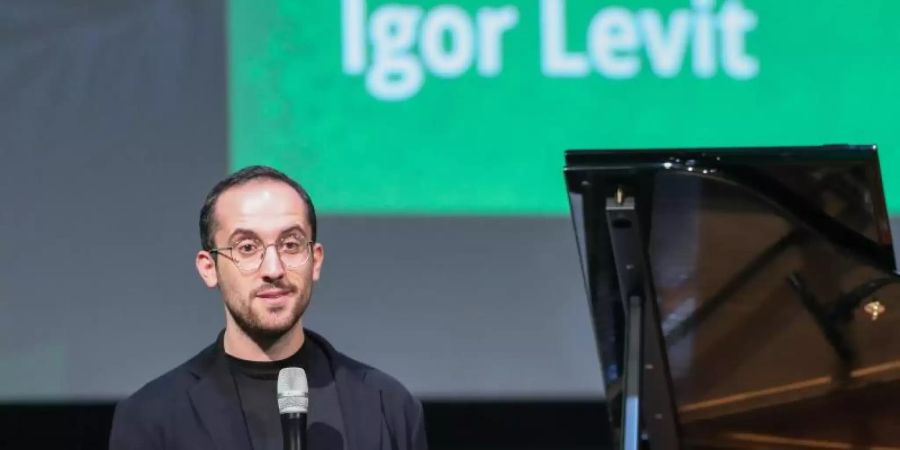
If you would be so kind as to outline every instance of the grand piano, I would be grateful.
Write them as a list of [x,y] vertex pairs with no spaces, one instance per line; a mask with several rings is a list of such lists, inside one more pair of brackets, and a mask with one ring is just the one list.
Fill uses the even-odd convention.
[[613,447],[628,449],[900,449],[900,288],[875,145],[833,145],[812,147],[726,148],[567,151],[564,172],[610,414],[609,434],[618,438]]

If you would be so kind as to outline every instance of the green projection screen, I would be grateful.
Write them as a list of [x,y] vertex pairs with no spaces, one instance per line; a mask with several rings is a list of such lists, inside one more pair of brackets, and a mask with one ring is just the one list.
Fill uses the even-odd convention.
[[567,212],[561,170],[564,149],[853,143],[874,143],[880,146],[890,210],[900,210],[900,184],[889,174],[898,163],[900,132],[896,103],[900,98],[900,1],[657,0],[397,1],[355,0],[232,0],[229,7],[231,168],[260,163],[276,165],[304,182],[323,212],[335,214],[494,215],[561,215]]

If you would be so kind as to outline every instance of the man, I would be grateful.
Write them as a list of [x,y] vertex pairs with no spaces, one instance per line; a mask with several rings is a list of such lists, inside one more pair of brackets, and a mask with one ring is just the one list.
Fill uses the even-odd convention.
[[302,317],[310,301],[314,283],[319,279],[325,248],[316,241],[316,215],[311,199],[300,185],[282,173],[267,167],[255,166],[241,170],[218,183],[208,195],[199,215],[202,249],[196,255],[196,267],[206,286],[220,290],[225,309],[225,328],[216,342],[182,365],[152,381],[116,407],[110,441],[110,449],[261,450],[282,449],[281,425],[276,398],[277,372],[284,367],[303,367],[310,385],[307,445],[310,450],[363,450],[376,449],[417,450],[426,448],[422,407],[399,382],[385,374],[337,352],[324,338],[303,328]]

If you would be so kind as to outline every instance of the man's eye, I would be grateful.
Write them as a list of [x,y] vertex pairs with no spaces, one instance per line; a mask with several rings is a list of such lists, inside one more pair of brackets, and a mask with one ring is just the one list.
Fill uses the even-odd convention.
[[301,250],[302,245],[299,241],[291,240],[281,242],[281,247],[282,251],[289,253],[295,253]]
[[253,254],[258,250],[259,246],[257,243],[253,242],[245,241],[235,245],[235,249],[242,254]]

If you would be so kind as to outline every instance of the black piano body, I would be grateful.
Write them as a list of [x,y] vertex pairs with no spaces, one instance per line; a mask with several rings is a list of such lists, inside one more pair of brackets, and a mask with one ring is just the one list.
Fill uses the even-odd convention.
[[[624,448],[678,449],[725,448],[900,449],[900,292],[876,146],[833,145],[812,147],[716,148],[648,150],[583,150],[566,152],[565,176],[610,413],[610,431]],[[644,298],[643,310],[630,300]],[[640,403],[630,403],[631,394],[639,394]],[[629,432],[640,442],[626,442]]]

